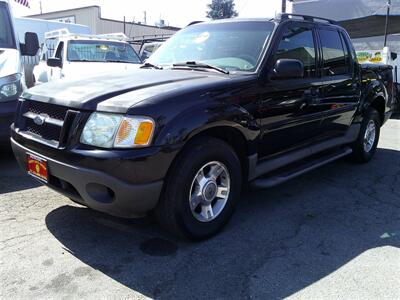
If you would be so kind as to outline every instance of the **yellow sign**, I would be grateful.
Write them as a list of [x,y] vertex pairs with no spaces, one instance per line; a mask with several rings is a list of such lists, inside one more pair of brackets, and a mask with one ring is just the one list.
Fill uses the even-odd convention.
[[357,58],[359,63],[381,63],[382,61],[382,55],[381,51],[357,51]]

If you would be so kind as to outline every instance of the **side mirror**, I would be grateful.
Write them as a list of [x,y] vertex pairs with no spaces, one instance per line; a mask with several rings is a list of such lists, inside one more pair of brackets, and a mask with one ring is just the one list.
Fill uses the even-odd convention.
[[273,70],[272,75],[273,78],[278,79],[284,79],[303,78],[304,76],[304,67],[303,63],[299,60],[295,59],[279,59],[276,63]]
[[38,37],[36,33],[30,32],[26,32],[25,35],[25,44],[21,44],[21,54],[24,56],[36,56],[39,49],[40,48],[39,43]]
[[58,58],[48,58],[47,63],[48,66],[51,67],[55,67],[62,68],[62,60]]

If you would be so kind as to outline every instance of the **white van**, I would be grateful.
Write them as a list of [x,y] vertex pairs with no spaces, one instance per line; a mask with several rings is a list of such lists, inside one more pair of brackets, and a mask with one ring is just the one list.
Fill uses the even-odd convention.
[[[14,18],[15,31],[20,40],[23,40],[24,36],[27,31],[33,32],[37,34],[42,51],[40,53],[44,55],[38,55],[35,57],[22,57],[23,62],[25,71],[25,75],[26,83],[28,88],[34,86],[34,81],[33,70],[36,65],[38,65],[41,59],[45,61],[50,57],[52,57],[55,45],[46,45],[45,42],[46,41],[45,36],[46,32],[67,28],[71,32],[78,34],[91,34],[91,29],[87,26],[76,24],[67,24],[62,22],[45,20],[36,19],[30,18]],[[43,51],[44,48],[47,51]]]
[[42,46],[45,42],[45,33],[56,30],[66,28],[71,32],[77,34],[91,34],[91,30],[88,26],[77,24],[72,24],[55,21],[36,19],[30,18],[20,17],[18,18],[14,18],[15,28],[16,33],[19,38],[22,39],[27,31],[33,32],[38,35],[39,43]]
[[30,56],[35,56],[39,48],[39,44],[37,34],[30,32],[26,32],[24,38],[24,44],[20,44],[18,36],[16,34],[12,15],[9,0],[0,0],[0,144],[8,143],[9,139],[10,126],[14,119],[14,114],[16,110],[18,99],[23,90],[26,86],[24,72],[21,55]]
[[42,60],[33,70],[36,85],[52,81],[89,77],[103,73],[116,72],[121,72],[139,68],[142,62],[138,55],[131,45],[127,41],[130,39],[122,33],[99,35],[82,35],[70,33],[68,29],[62,29],[46,33],[46,45],[53,39],[57,45],[52,57],[48,58],[47,61]]

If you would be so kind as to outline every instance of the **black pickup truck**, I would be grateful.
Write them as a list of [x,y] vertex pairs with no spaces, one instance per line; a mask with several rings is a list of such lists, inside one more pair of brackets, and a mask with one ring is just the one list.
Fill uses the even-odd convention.
[[358,162],[368,162],[376,151],[381,126],[390,118],[394,87],[390,67],[377,70],[372,66],[363,68],[357,63],[354,49],[346,31],[332,21],[313,17],[284,14],[272,20],[254,19],[235,19],[192,24],[180,31],[159,48],[141,69],[122,74],[111,74],[72,81],[45,84],[31,89],[23,94],[18,105],[18,113],[12,129],[12,147],[20,166],[30,174],[48,186],[82,205],[117,216],[130,218],[153,212],[163,226],[175,234],[197,240],[209,237],[221,229],[231,216],[244,184],[260,188],[270,187],[349,154]]

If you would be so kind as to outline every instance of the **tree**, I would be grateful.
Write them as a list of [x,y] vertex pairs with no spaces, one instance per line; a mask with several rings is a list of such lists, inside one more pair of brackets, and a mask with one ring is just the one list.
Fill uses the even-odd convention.
[[212,2],[211,3],[207,5],[209,10],[207,12],[207,17],[213,19],[213,20],[218,19],[222,19],[236,17],[238,16],[238,12],[235,9],[235,5],[234,0],[212,0]]

